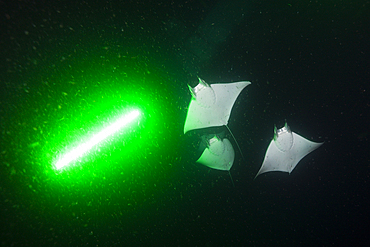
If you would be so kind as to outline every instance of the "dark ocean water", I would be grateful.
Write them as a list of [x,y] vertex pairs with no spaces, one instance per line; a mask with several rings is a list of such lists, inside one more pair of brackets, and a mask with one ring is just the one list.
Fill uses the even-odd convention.
[[[251,1],[96,1],[0,1],[0,226],[0,246],[368,246],[370,242],[369,162],[370,56],[370,1]],[[227,172],[212,170],[195,162],[199,156],[199,130],[183,134],[184,121],[191,96],[187,85],[197,86],[197,75],[209,83],[249,80],[252,84],[242,91],[233,108],[228,125],[237,139],[245,159],[237,151],[231,174],[235,184],[234,188]],[[273,126],[282,127],[286,120],[293,131],[311,140],[326,143],[302,160],[291,174],[278,172],[264,174],[255,179],[273,135]],[[141,118],[120,134],[91,151],[71,168],[61,172],[53,169],[55,162],[66,150],[115,119],[122,110],[134,107],[142,111]]]

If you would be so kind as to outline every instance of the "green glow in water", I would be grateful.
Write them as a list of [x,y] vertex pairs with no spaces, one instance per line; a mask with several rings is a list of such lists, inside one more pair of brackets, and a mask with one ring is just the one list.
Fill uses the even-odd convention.
[[55,169],[59,170],[68,166],[74,161],[82,156],[86,153],[92,148],[118,131],[125,127],[139,117],[141,114],[139,110],[133,110],[124,115],[117,120],[113,123],[99,132],[91,138],[86,142],[79,145],[74,149],[66,154],[60,159],[55,163]]

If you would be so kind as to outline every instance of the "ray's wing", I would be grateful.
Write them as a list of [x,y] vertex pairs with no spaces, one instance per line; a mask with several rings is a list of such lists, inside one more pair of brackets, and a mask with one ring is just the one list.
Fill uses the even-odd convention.
[[316,143],[308,140],[297,134],[293,132],[292,131],[294,140],[292,149],[290,151],[290,156],[292,160],[289,173],[294,169],[300,160],[323,144],[324,143]]
[[239,94],[250,82],[245,81],[225,84],[208,84],[199,78],[199,84],[193,88],[189,87],[192,97],[191,101],[189,105],[186,119],[184,127],[184,133],[194,129],[197,129],[227,125],[232,108]]
[[221,139],[215,135],[214,137],[208,140],[207,148],[204,151],[200,157],[197,162],[214,169],[221,170],[225,170],[229,171],[233,165],[235,154],[233,147],[228,139]]
[[287,159],[289,162],[289,154],[285,152],[280,151],[277,147],[274,141],[275,140],[272,140],[266,152],[264,160],[260,169],[256,176],[256,177],[261,174],[264,173],[273,171],[277,171],[288,172],[287,167]]

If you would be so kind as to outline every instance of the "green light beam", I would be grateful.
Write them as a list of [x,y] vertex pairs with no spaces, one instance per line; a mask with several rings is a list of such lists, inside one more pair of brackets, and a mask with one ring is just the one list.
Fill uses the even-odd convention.
[[68,164],[77,159],[87,152],[96,145],[105,139],[121,129],[140,116],[140,110],[134,110],[129,113],[121,117],[116,121],[112,124],[95,135],[91,139],[75,148],[75,149],[65,155],[55,164],[55,168],[58,170],[68,166]]

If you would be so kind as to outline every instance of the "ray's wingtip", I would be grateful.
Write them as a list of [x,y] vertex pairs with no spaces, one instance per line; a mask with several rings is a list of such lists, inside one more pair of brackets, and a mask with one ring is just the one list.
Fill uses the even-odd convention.
[[256,175],[255,174],[254,180],[260,175],[265,172],[261,172],[261,170],[262,166]]
[[246,85],[250,85],[252,83],[249,81],[241,81],[242,83],[246,83]]
[[186,124],[184,126],[184,130],[183,131],[185,135],[189,130]]

